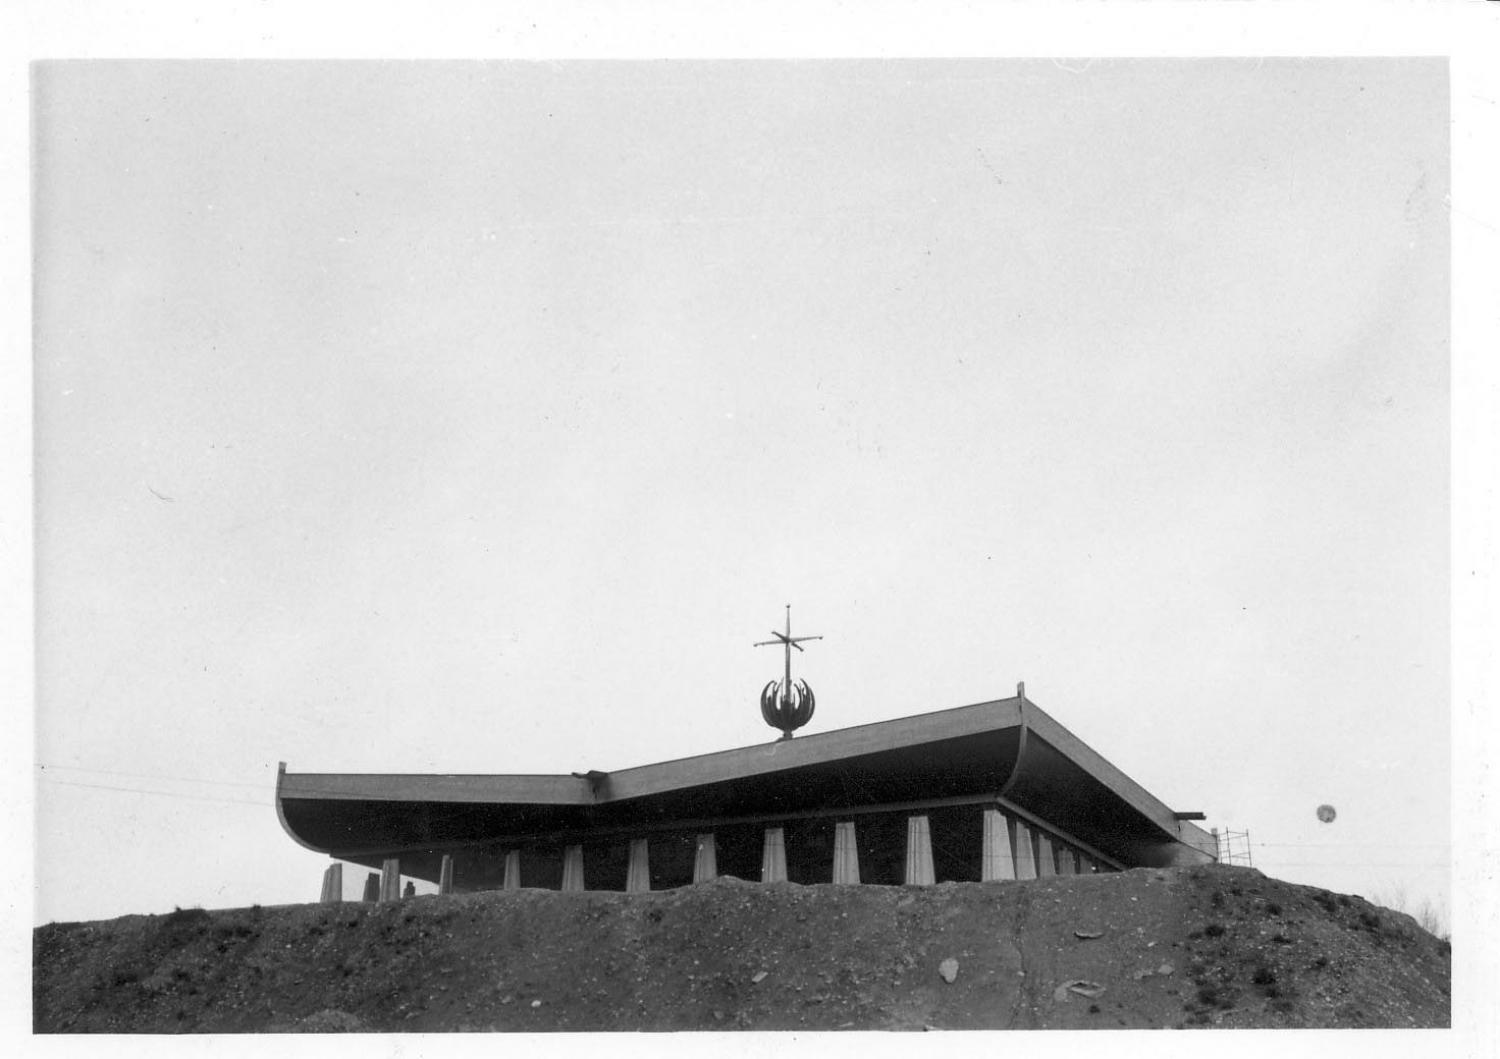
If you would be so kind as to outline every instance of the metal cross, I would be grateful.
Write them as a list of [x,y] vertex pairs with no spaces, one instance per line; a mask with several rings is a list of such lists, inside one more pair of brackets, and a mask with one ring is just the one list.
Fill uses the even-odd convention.
[[792,637],[790,633],[790,604],[786,604],[786,634],[772,630],[772,634],[776,639],[755,643],[754,646],[760,646],[780,644],[784,646],[785,652],[785,659],[786,687],[790,688],[791,684],[790,669],[790,649],[794,647],[800,651],[804,650],[800,645],[803,641],[822,640],[823,636],[812,636]]

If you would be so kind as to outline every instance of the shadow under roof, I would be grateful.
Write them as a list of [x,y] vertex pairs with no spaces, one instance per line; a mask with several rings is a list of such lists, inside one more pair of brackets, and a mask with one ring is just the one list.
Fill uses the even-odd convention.
[[439,850],[672,826],[711,826],[714,821],[764,818],[936,801],[997,797],[1062,829],[1125,863],[1169,863],[1191,849],[1199,859],[1213,856],[1214,842],[1022,696],[982,703],[610,772],[567,775],[353,774],[279,772],[276,801],[283,827],[302,846],[361,863],[385,853]]

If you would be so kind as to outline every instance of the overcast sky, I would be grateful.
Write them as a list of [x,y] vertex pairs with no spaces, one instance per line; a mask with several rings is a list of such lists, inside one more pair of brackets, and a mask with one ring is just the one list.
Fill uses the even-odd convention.
[[825,636],[794,662],[819,696],[813,732],[1009,696],[1022,679],[1032,700],[1168,804],[1251,835],[1255,865],[1273,876],[1364,895],[1449,905],[1449,417],[1447,77],[1440,59],[1284,61],[305,64],[51,64],[34,73],[38,707],[36,921],[316,899],[324,861],[281,831],[270,798],[279,759],[293,771],[544,772],[619,768],[768,740],[756,697],[781,661],[762,641],[792,602],[794,631]]

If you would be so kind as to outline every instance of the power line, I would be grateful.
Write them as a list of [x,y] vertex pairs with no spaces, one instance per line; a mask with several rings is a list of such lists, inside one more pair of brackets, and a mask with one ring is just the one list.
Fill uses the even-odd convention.
[[1438,843],[1355,842],[1347,843],[1277,843],[1256,841],[1251,843],[1252,847],[1346,848],[1371,847],[1392,848],[1449,848],[1451,844],[1446,842]]
[[[263,809],[272,803],[266,802],[136,788],[85,783],[46,777],[41,778],[52,784],[98,790],[229,804],[241,804]],[[1425,868],[1432,870],[1449,867],[1445,864],[1435,864],[1429,861],[1419,862],[1368,862],[1356,861],[1296,862],[1276,861],[1273,866],[1278,869],[1288,867],[1331,868]]]
[[1449,864],[1435,864],[1431,861],[1272,861],[1268,864],[1256,865],[1262,870],[1269,868],[1341,868],[1431,868],[1435,871],[1439,868],[1446,868]]
[[[269,802],[129,787],[86,783],[45,776],[39,777],[49,783],[83,788],[218,803],[251,805],[263,809]],[[57,766],[37,765],[38,770],[66,770],[137,778],[158,779],[226,786],[264,788],[265,784],[240,781],[215,781],[111,770],[93,769],[80,766]],[[1312,848],[1325,849],[1374,847],[1387,848],[1449,848],[1449,843],[1286,843],[1254,842],[1254,846],[1264,848]],[[1292,862],[1275,860],[1277,867],[1424,867],[1435,868],[1447,866],[1430,862],[1375,862],[1353,861]]]
[[176,781],[211,785],[259,788],[263,789],[268,785],[268,781],[251,782],[243,781],[213,780],[156,774],[141,773],[73,766],[37,764],[36,768],[43,771],[75,771],[103,775]]
[[47,777],[41,777],[47,782],[58,785],[119,792],[150,795],[189,800],[236,804],[252,805],[258,808],[265,808],[272,803],[268,801],[252,801],[245,799],[224,798],[205,795],[196,795],[174,792],[84,783]]

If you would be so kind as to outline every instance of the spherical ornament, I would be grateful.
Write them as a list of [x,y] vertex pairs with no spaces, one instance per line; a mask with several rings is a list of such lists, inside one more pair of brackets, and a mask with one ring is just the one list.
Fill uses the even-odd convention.
[[761,698],[762,715],[767,724],[783,731],[782,739],[790,739],[794,730],[803,726],[811,719],[815,708],[815,700],[811,687],[804,681],[799,680],[794,682],[770,681],[763,690]]
[[1336,817],[1336,811],[1332,805],[1324,804],[1317,807],[1316,814],[1320,821],[1326,824],[1334,821]]

